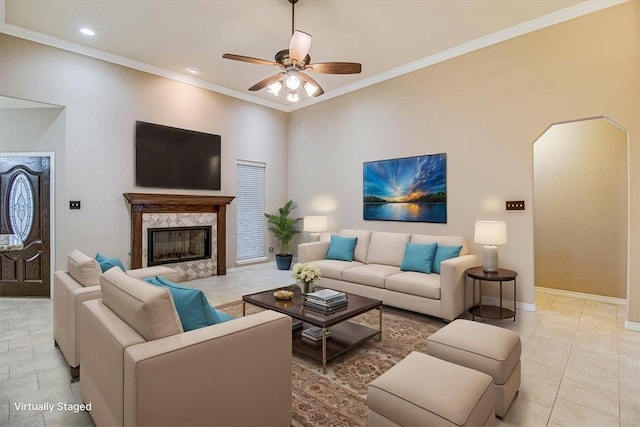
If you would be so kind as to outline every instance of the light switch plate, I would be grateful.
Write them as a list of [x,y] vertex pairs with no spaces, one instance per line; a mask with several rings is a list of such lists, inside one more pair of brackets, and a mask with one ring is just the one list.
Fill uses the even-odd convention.
[[506,210],[525,210],[525,201],[506,201]]

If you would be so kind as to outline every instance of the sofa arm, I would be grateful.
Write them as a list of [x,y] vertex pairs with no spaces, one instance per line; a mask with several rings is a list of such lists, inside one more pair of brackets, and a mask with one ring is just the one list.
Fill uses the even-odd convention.
[[445,320],[452,321],[465,311],[466,306],[465,277],[465,272],[467,269],[478,265],[478,256],[469,254],[446,260],[441,263],[441,275],[440,279],[441,297],[441,317]]
[[83,287],[64,270],[59,270],[54,273],[53,317],[54,327],[54,339],[64,356],[70,366],[76,368],[80,363],[80,311],[82,303],[89,300],[101,298],[100,285]]
[[291,384],[292,355],[291,350],[291,317],[271,311],[266,311],[219,324],[129,347],[125,350],[124,425],[210,425],[241,426],[289,426],[291,422],[292,389]]
[[327,253],[329,246],[330,241],[319,241],[315,242],[302,243],[298,245],[298,261],[302,263],[308,262],[310,261],[324,259]]
[[174,269],[166,266],[150,266],[152,267],[147,267],[129,270],[125,272],[130,276],[141,280],[145,278],[150,277],[161,276],[168,280],[175,282],[180,282],[181,280],[180,274]]

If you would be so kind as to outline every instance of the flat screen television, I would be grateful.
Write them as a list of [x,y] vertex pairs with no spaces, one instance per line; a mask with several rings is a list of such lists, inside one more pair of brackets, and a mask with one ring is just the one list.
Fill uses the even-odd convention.
[[183,189],[220,190],[221,172],[221,136],[139,121],[136,121],[135,146],[135,174],[136,186],[162,188]]

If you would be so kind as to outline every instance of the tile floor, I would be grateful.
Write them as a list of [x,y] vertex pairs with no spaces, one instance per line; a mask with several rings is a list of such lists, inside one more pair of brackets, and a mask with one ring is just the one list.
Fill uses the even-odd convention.
[[[640,426],[640,333],[624,330],[625,307],[536,292],[537,312],[519,311],[517,321],[508,320],[493,322],[518,332],[523,342],[521,391],[503,421],[496,420],[497,426]],[[73,412],[73,405],[62,411],[57,407],[58,403],[80,403],[78,383],[69,384],[68,369],[60,352],[53,346],[51,301],[46,299],[0,298],[0,425],[41,426],[92,426],[91,419],[85,411]],[[210,301],[216,305],[239,299],[240,295],[272,288],[278,285],[292,282],[288,272],[278,271],[272,264],[257,267],[237,269],[224,276],[191,281],[190,285],[204,290]],[[51,412],[36,408],[16,408],[19,403],[52,403],[55,407]]]

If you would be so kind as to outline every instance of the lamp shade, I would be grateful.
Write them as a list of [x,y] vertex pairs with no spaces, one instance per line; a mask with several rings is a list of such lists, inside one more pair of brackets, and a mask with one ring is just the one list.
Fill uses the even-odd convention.
[[502,245],[507,243],[507,232],[506,223],[503,221],[487,221],[477,220],[475,224],[474,242],[485,245]]
[[316,233],[323,232],[327,230],[327,216],[305,216],[303,220],[303,230],[306,232]]

